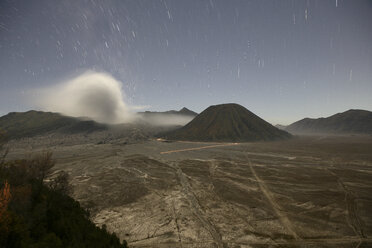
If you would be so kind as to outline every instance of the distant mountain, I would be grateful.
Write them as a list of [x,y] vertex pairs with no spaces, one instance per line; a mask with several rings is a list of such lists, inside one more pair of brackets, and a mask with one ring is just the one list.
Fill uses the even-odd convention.
[[172,110],[161,112],[151,111],[139,112],[139,114],[144,115],[150,115],[167,114],[184,115],[193,116],[193,117],[197,116],[197,113],[188,109],[185,107],[178,111],[174,110]]
[[182,126],[186,124],[192,120],[198,114],[184,107],[180,110],[179,111],[173,110],[162,112],[150,112],[152,111],[140,112],[138,114],[141,119],[141,121],[151,125],[158,126]]
[[317,118],[319,119],[306,118],[287,126],[286,131],[290,132],[294,134],[372,134],[372,112],[364,110],[354,110],[352,109],[345,112],[336,114],[326,118]]
[[276,124],[275,127],[281,130],[285,130],[287,126],[279,124]]
[[188,109],[185,107],[182,108],[182,109],[178,111],[180,115],[181,114],[186,115],[196,116],[197,114],[197,113],[193,111]]
[[100,124],[91,120],[83,120],[76,118],[64,116],[60,114],[56,113],[37,111],[32,110],[27,112],[13,112],[1,117],[0,118],[0,130],[4,130],[8,138],[12,138],[31,137],[37,135],[45,134],[54,132],[67,133],[84,133],[96,131],[100,130],[104,130],[108,127],[104,124]]
[[207,141],[249,141],[272,140],[282,139],[292,137],[289,133],[278,129],[254,114],[245,108],[237,104],[222,104],[208,107],[208,108],[198,115],[190,122],[182,128],[160,135],[167,139],[174,140]]

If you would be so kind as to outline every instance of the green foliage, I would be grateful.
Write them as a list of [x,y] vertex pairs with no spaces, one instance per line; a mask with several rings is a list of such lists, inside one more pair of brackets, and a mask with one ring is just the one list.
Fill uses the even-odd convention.
[[5,215],[0,220],[0,247],[28,247],[32,248],[45,247],[90,247],[127,247],[126,242],[121,243],[116,235],[108,233],[105,228],[100,228],[94,225],[89,219],[89,212],[82,208],[79,203],[66,194],[67,184],[67,176],[64,172],[58,176],[47,186],[44,181],[46,173],[54,164],[50,152],[27,160],[21,160],[6,162],[0,169],[0,188],[4,186],[5,181],[9,182],[11,194],[11,199]]

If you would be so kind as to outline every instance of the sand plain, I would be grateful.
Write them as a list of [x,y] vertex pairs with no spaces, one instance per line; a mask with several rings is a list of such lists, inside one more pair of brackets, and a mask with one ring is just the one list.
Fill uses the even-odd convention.
[[53,151],[56,164],[51,174],[63,170],[69,173],[73,197],[91,211],[91,218],[98,225],[106,225],[108,230],[115,232],[122,239],[126,239],[131,247],[330,247],[372,247],[372,136],[303,136],[286,141],[246,143],[220,143],[170,142],[153,139],[142,139],[135,142],[98,142],[92,138],[87,141],[61,145],[57,142],[51,142],[46,139],[35,139],[31,150],[13,141],[9,159],[46,150]]

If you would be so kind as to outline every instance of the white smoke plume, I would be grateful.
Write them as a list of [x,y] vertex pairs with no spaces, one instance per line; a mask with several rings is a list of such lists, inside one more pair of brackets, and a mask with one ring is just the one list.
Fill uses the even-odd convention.
[[78,76],[60,83],[54,86],[37,90],[37,99],[33,98],[33,102],[41,109],[45,111],[57,112],[68,116],[89,118],[101,123],[116,124],[133,122],[140,123],[144,123],[155,126],[161,126],[184,125],[194,118],[188,115],[166,113],[152,113],[148,114],[131,112],[137,110],[150,107],[148,106],[130,106],[124,102],[125,96],[122,87],[122,83],[106,73],[89,71]]
[[89,71],[81,75],[50,88],[42,90],[40,100],[38,100],[38,104],[43,110],[62,113],[62,114],[75,117],[87,117],[99,122],[111,124],[125,123],[133,121],[136,115],[130,111],[130,107],[124,102],[124,96],[122,92],[122,83],[106,73],[96,72]]

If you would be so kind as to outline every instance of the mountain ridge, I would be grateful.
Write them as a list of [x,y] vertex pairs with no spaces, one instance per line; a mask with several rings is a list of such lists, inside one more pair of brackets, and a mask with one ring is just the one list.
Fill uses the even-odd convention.
[[358,109],[350,109],[343,112],[337,113],[328,117],[312,118],[304,118],[291,124],[285,128],[285,130],[294,134],[372,134],[372,112],[370,111]]
[[196,116],[197,114],[197,113],[185,107],[183,107],[183,108],[177,111],[177,110],[159,111],[150,111],[138,112],[138,114],[172,114],[185,115]]
[[176,110],[172,110],[161,112],[151,112],[153,111],[137,112],[137,113],[140,118],[139,121],[141,121],[148,124],[156,126],[182,126],[186,124],[192,120],[198,114],[195,112],[190,110],[185,107],[184,107],[178,111]]
[[96,122],[92,120],[81,119],[62,115],[58,113],[31,110],[24,112],[11,112],[4,116],[0,117],[0,129],[6,132],[6,136],[11,139],[13,138],[30,137],[55,132],[70,134],[75,133],[87,133],[107,129],[107,125]]

